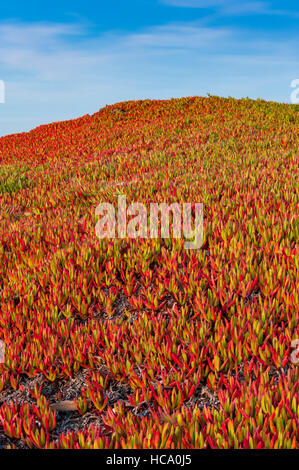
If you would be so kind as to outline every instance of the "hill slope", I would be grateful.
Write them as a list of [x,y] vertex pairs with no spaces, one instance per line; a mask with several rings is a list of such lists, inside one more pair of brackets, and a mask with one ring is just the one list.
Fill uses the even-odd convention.
[[[42,126],[28,133],[0,138],[0,338],[5,346],[5,361],[0,367],[0,446],[32,447],[193,448],[282,448],[298,446],[298,365],[292,341],[298,338],[298,270],[296,266],[298,231],[297,216],[298,120],[296,106],[261,101],[194,97],[165,101],[143,101],[118,103],[76,120]],[[97,239],[95,206],[104,201],[117,202],[116,194],[125,194],[128,202],[202,202],[204,209],[204,244],[199,250],[186,250],[182,239]]]

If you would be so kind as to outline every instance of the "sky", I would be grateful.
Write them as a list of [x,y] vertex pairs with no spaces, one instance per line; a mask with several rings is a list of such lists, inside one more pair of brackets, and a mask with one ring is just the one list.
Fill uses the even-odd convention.
[[0,13],[0,136],[29,130],[39,125],[95,113],[107,104],[138,99],[163,99],[208,95],[259,98],[287,103],[291,103],[291,82],[299,78],[299,9],[297,1],[213,0],[54,0],[50,2],[14,0],[13,2],[1,2]]

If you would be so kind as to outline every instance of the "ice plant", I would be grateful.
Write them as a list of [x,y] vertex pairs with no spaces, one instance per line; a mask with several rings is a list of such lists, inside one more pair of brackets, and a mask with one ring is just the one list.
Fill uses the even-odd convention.
[[[298,120],[296,106],[259,100],[192,97],[169,101],[149,100],[116,104],[76,120],[42,126],[26,134],[0,138],[0,340],[5,344],[5,353],[0,365],[0,430],[7,438],[7,447],[18,447],[19,441],[29,448],[112,448],[223,448],[227,449],[298,448],[298,369],[292,344],[299,338],[298,317],[298,233],[297,214]],[[116,208],[118,195],[126,196],[127,203],[142,202],[149,211],[151,203],[183,204],[189,201],[203,203],[204,244],[198,249],[186,251],[183,238],[125,238],[98,239],[95,232],[97,220],[95,208],[104,201]],[[77,431],[62,431],[57,424],[67,389],[72,406],[68,412],[80,418],[87,412],[95,422]],[[78,393],[71,387],[80,380]]]

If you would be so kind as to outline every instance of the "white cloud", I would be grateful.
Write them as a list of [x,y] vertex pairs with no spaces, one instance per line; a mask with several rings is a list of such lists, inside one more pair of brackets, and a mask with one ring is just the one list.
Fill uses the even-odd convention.
[[262,1],[254,1],[226,0],[159,0],[164,4],[171,6],[184,8],[205,9],[210,9],[215,10],[218,14],[226,16],[226,15],[239,16],[251,14],[252,15],[275,15],[292,16],[298,19],[299,13],[294,11],[284,10],[272,8],[270,2]]
[[242,4],[245,4],[245,8],[249,8],[250,5],[252,9],[261,9],[266,7],[269,3],[257,1],[249,2],[242,2],[235,0],[162,0],[162,3],[169,5],[178,7],[191,8],[219,8],[224,9],[239,5],[241,10]]
[[162,0],[162,4],[163,3],[170,5],[181,7],[192,8],[211,8],[219,6],[222,6],[231,1],[232,0]]
[[81,71],[86,67],[102,64],[105,59],[105,53],[100,56],[94,54],[94,51],[89,52],[88,46],[82,47],[84,40],[86,31],[81,25],[73,24],[65,24],[31,23],[27,24],[17,23],[12,24],[6,23],[0,24],[0,65],[2,70],[8,69],[17,72],[19,71],[25,74],[32,74],[40,79],[60,79]]
[[0,42],[18,45],[27,46],[37,45],[40,47],[45,45],[54,47],[60,37],[69,36],[82,35],[84,31],[82,26],[71,24],[33,23],[12,23],[4,22],[0,24]]
[[192,49],[204,46],[209,47],[219,40],[229,37],[231,33],[229,29],[221,28],[204,28],[199,26],[187,24],[169,24],[150,28],[148,32],[145,32],[129,35],[125,43],[129,46],[161,48],[179,48]]

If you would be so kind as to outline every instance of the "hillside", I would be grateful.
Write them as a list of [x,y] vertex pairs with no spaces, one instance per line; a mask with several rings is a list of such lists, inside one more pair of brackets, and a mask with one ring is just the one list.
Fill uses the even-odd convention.
[[[29,132],[0,138],[0,337],[5,347],[5,360],[0,366],[0,447],[113,448],[298,448],[298,361],[293,342],[298,338],[298,162],[298,106],[260,101],[209,96],[156,101],[133,101],[107,106],[97,113],[74,120],[41,126]],[[203,203],[204,223],[204,244],[197,250],[186,250],[182,239],[99,239],[95,233],[97,205],[104,201],[116,204],[118,194],[125,194],[128,202]]]

